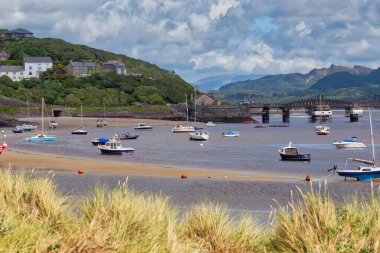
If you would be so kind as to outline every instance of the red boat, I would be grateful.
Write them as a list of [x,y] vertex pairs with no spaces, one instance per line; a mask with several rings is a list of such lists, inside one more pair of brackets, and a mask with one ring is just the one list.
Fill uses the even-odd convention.
[[248,120],[243,122],[245,123],[243,124],[259,124],[259,122],[255,120]]

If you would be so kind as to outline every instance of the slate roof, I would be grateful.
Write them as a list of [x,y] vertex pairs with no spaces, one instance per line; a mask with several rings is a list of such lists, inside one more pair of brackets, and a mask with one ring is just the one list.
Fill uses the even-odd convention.
[[24,63],[52,63],[52,61],[51,57],[24,57],[23,60]]
[[99,65],[97,63],[93,62],[71,62],[71,64],[75,67],[99,67]]
[[17,28],[19,29],[10,30],[12,31],[8,31],[5,33],[12,34],[16,34],[14,33],[21,34],[33,34],[33,33],[25,29],[23,29]]
[[104,64],[104,65],[109,64],[115,65],[118,66],[125,65],[123,62],[115,60],[111,60],[105,63]]
[[0,65],[0,72],[19,72],[24,71],[23,67],[21,66],[6,66],[6,65],[4,66]]

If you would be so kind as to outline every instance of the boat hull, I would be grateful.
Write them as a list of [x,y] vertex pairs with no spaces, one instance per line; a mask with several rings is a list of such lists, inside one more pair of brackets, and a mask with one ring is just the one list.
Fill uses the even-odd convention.
[[143,131],[150,131],[154,128],[152,127],[135,127],[134,130]]
[[366,146],[365,144],[361,143],[346,143],[336,142],[332,144],[334,145],[338,148],[365,148]]
[[338,175],[341,176],[352,178],[356,178],[359,181],[371,181],[375,178],[380,178],[380,171],[356,171],[358,172],[352,171],[337,171]]
[[134,153],[134,149],[122,149],[118,150],[112,149],[105,149],[101,147],[99,147],[100,150],[102,155],[133,155]]
[[56,137],[55,137],[49,136],[51,137],[33,137],[27,138],[25,139],[29,142],[41,142],[52,141],[56,141]]
[[85,131],[72,131],[71,133],[74,135],[86,135],[89,133]]
[[310,161],[311,159],[311,154],[303,154],[291,155],[281,154],[280,152],[281,159],[287,161]]

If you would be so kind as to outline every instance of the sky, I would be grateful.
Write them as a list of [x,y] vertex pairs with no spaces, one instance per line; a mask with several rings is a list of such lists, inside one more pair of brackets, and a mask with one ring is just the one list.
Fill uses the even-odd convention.
[[376,68],[380,66],[380,0],[318,0],[311,1],[301,0],[139,0],[0,0],[0,28],[12,29],[23,28],[33,31],[36,37],[49,37],[60,38],[72,43],[83,44],[147,61],[165,69],[173,70],[189,83],[205,77],[226,74],[274,74],[296,72],[306,73],[314,68],[328,67],[331,63],[348,66],[361,65]]

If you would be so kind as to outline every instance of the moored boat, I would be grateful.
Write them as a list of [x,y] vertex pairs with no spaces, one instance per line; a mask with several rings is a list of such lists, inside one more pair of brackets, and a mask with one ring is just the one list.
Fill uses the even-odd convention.
[[346,139],[339,141],[334,142],[333,145],[334,145],[338,148],[364,148],[367,146],[364,143],[360,142],[357,141],[357,137],[351,137],[351,139]]
[[202,132],[196,131],[198,132],[190,133],[189,134],[189,140],[198,141],[207,141],[209,139],[209,135],[208,132]]
[[44,98],[42,98],[42,103],[41,126],[41,133],[35,136],[33,136],[25,139],[29,142],[39,142],[52,141],[56,141],[56,137],[53,135],[48,135],[44,134],[44,107],[45,103],[44,102]]
[[20,126],[16,126],[16,129],[13,129],[12,132],[15,133],[23,133],[24,131],[24,129]]
[[33,131],[37,129],[37,126],[29,124],[24,123],[24,125],[23,123],[20,127],[25,131]]
[[80,115],[81,119],[81,123],[80,128],[71,132],[74,135],[87,135],[88,133],[89,132],[85,130],[83,126],[83,119],[82,104],[81,107],[81,113]]
[[281,157],[282,160],[293,161],[310,161],[311,159],[311,154],[303,154],[299,153],[297,148],[296,147],[292,147],[292,145],[291,140],[287,146],[279,149],[279,153]]
[[4,132],[4,130],[2,130],[3,136],[3,143],[0,147],[0,154],[2,154],[5,149],[7,149],[8,146],[6,142],[5,141],[6,136]]
[[126,133],[124,134],[117,134],[116,137],[117,138],[120,140],[135,139],[136,139],[140,136],[138,135],[131,135],[130,133]]
[[122,146],[120,141],[115,138],[113,138],[107,142],[103,145],[99,145],[98,147],[100,150],[102,155],[133,155],[136,149],[128,147],[124,147]]
[[193,126],[186,126],[180,125],[176,125],[172,130],[173,133],[183,133],[194,132],[195,130]]
[[212,121],[208,121],[210,122],[207,122],[206,126],[209,127],[214,127],[215,125],[216,124]]
[[[338,168],[336,165],[331,169],[329,171],[333,170],[338,173],[339,176],[344,176],[346,179],[346,177],[355,178],[359,181],[371,181],[375,178],[380,178],[380,167],[376,165],[375,149],[373,135],[372,123],[372,119],[370,110],[369,109],[370,127],[371,136],[372,152],[372,158],[371,160],[367,160],[354,158],[350,158],[348,159],[357,162],[367,164],[364,166],[360,166],[356,169]],[[347,162],[346,165],[347,167]]]
[[222,136],[225,137],[239,137],[239,133],[234,131],[230,131],[222,133]]
[[94,146],[103,145],[107,142],[111,141],[110,140],[109,138],[105,138],[99,137],[101,138],[98,138],[91,140],[91,142]]
[[139,123],[137,127],[134,127],[135,130],[152,130],[153,128],[152,126],[148,125],[145,123]]
[[315,129],[315,133],[318,135],[326,135],[330,134],[330,128],[327,126],[316,126]]

